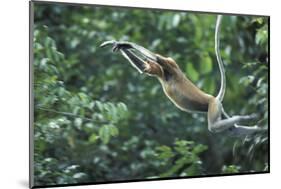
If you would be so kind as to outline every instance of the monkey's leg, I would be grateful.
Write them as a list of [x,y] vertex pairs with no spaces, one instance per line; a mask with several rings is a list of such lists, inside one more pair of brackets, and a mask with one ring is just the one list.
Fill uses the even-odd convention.
[[267,129],[258,127],[257,125],[253,126],[244,126],[235,124],[235,125],[228,130],[228,133],[234,136],[242,136],[254,134],[254,133],[267,131]]
[[238,115],[230,118],[224,119],[223,120],[217,119],[215,122],[209,121],[208,127],[211,132],[219,132],[223,131],[227,129],[232,130],[236,130],[235,132],[243,134],[243,133],[247,134],[247,133],[251,134],[254,130],[258,130],[257,129],[256,127],[244,126],[242,126],[236,125],[242,122],[251,120],[255,117],[251,115],[246,115],[240,116],[242,115]]
[[245,128],[246,127],[234,125],[246,121],[248,121],[253,119],[257,116],[253,115],[246,115],[240,116],[242,115],[233,116],[229,118],[221,120],[222,106],[219,100],[213,98],[209,104],[208,115],[208,129],[212,132],[220,132],[231,128],[235,126],[237,128],[237,132],[238,130],[242,131],[243,129],[245,130],[245,133],[253,129],[246,129]]
[[[261,128],[256,125],[252,126],[250,126],[234,124],[234,126],[228,129],[228,133],[233,136],[242,136],[249,135],[259,132],[267,131],[267,129],[265,128]],[[225,112],[223,108],[222,107],[222,112],[226,118],[230,118],[230,116]]]

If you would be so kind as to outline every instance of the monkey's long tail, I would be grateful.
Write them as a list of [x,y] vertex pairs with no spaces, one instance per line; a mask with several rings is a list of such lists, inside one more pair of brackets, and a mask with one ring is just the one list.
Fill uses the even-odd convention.
[[226,84],[225,72],[223,63],[220,52],[220,30],[222,15],[218,15],[217,18],[215,32],[215,50],[216,56],[218,63],[220,72],[221,80],[221,84],[219,92],[216,98],[219,99],[219,100],[221,103],[224,97],[225,92]]

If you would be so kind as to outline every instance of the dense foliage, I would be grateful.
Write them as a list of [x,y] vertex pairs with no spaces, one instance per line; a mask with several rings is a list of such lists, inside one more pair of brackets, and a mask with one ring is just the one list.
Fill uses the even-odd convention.
[[[33,46],[34,58],[33,66],[34,108],[34,172],[36,185],[47,185],[143,179],[253,172],[268,171],[268,138],[266,134],[240,138],[234,138],[222,133],[215,134],[208,131],[205,114],[189,114],[176,108],[165,96],[158,81],[145,75],[141,75],[119,54],[114,54],[108,49],[102,49],[98,46],[104,41],[114,39],[132,41],[162,55],[173,57],[189,78],[206,92],[214,95],[218,92],[220,81],[219,72],[214,51],[214,31],[216,15],[199,13],[120,8],[62,5],[35,3],[34,10]],[[230,115],[240,114],[259,113],[259,119],[251,124],[257,123],[262,127],[268,127],[268,20],[264,17],[242,16],[223,16],[221,39],[221,50],[226,69],[227,87],[224,103],[225,109]]]

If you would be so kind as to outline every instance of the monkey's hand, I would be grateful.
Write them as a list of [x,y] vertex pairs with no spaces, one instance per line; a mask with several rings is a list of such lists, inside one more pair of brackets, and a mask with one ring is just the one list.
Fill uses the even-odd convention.
[[101,44],[100,47],[105,47],[109,45],[112,45],[112,51],[115,52],[119,51],[121,49],[132,49],[133,47],[131,43],[129,42],[120,42],[113,40],[109,40],[111,41],[106,41]]

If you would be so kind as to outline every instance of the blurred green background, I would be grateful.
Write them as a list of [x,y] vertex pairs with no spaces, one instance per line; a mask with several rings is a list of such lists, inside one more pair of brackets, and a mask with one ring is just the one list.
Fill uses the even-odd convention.
[[[268,139],[267,134],[238,138],[231,137],[224,133],[215,134],[208,132],[206,114],[191,114],[178,110],[165,96],[157,79],[140,74],[118,53],[112,53],[110,48],[102,49],[98,47],[103,41],[115,39],[134,42],[162,55],[172,57],[192,81],[204,91],[214,95],[218,93],[220,82],[219,71],[214,50],[214,35],[216,15],[201,13],[119,8],[115,7],[76,6],[64,4],[33,3],[34,7],[33,45],[34,59],[33,65],[34,83],[34,177],[35,185],[50,185],[127,180],[211,175],[268,171]],[[255,16],[235,16],[225,15],[222,22],[221,39],[221,52],[225,65],[227,81],[226,95],[224,101],[225,110],[231,115],[255,113],[260,113],[259,119],[251,124],[258,124],[262,127],[268,127],[268,18]]]

